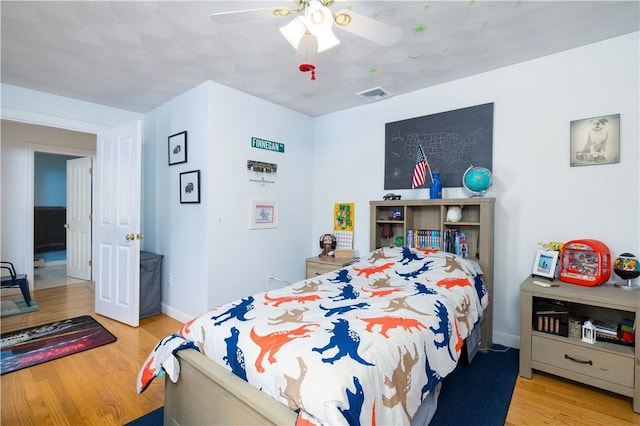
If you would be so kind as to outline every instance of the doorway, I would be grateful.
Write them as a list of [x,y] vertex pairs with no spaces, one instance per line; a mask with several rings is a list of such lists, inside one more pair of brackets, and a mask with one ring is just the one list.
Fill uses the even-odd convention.
[[27,151],[27,188],[27,204],[26,209],[28,225],[26,231],[26,253],[31,253],[32,255],[26,257],[26,269],[31,272],[30,276],[33,277],[33,284],[31,290],[38,289],[42,286],[46,287],[70,284],[85,281],[83,280],[71,279],[67,280],[66,275],[66,254],[63,255],[64,259],[53,260],[49,266],[54,267],[49,269],[40,269],[41,263],[33,260],[39,255],[36,253],[34,241],[35,237],[35,231],[34,227],[36,200],[36,156],[42,154],[50,154],[73,157],[95,157],[95,148],[91,149],[86,149],[52,145],[32,144],[26,143],[25,147]]
[[91,243],[90,220],[91,208],[90,179],[91,157],[35,151],[34,156],[34,254],[34,290],[91,281]]

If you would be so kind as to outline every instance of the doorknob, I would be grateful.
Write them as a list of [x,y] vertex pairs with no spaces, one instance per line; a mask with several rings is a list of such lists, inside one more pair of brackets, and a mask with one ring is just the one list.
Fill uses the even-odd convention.
[[66,223],[65,225],[64,223],[64,227],[67,229],[71,228],[70,227],[70,225]]
[[128,241],[132,241],[135,240],[135,235],[132,233],[130,233],[125,235],[125,239]]
[[137,239],[140,240],[144,238],[144,237],[143,233],[138,233],[136,236]]

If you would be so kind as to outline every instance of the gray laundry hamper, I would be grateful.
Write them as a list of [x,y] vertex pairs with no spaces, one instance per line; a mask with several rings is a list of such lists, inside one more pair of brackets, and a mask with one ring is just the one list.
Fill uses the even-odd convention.
[[140,251],[140,302],[139,315],[141,319],[162,313],[161,302],[161,288],[162,266],[163,255],[145,251]]

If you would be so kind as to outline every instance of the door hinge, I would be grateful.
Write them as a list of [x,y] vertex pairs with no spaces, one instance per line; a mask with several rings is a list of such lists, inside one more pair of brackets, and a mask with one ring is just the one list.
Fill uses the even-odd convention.
[[92,213],[90,213],[89,216],[89,220],[92,221]]
[[91,166],[88,170],[90,175],[92,175],[93,171],[93,169]]
[[88,262],[88,266],[92,267],[92,260],[89,260]]

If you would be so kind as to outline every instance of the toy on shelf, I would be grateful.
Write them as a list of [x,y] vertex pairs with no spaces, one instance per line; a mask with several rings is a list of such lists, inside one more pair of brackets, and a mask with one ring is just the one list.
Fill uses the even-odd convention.
[[618,276],[627,282],[626,285],[619,285],[617,284],[614,286],[626,289],[636,289],[640,288],[636,286],[632,286],[632,280],[640,276],[640,264],[634,254],[628,253],[623,253],[615,259],[613,270]]
[[611,271],[611,257],[609,249],[605,244],[600,241],[592,239],[570,240],[563,245],[560,256],[561,267],[559,276],[560,280],[569,283],[587,286],[595,286],[603,284],[609,279]]

